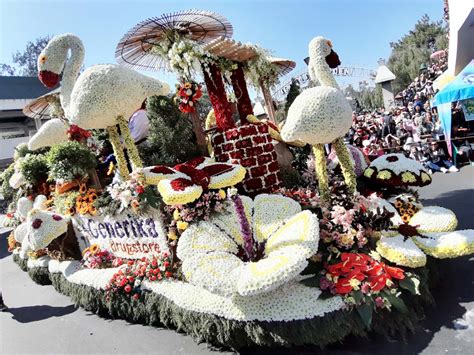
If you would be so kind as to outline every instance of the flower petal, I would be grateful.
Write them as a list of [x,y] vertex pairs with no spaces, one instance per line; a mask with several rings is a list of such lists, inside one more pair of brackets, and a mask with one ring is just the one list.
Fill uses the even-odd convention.
[[388,237],[382,236],[381,238],[377,243],[377,252],[383,257],[393,263],[400,266],[404,266],[412,268],[423,267],[426,263],[426,256],[414,243],[410,237],[405,241],[402,235],[399,234],[393,237]]
[[[221,213],[215,214],[209,220],[216,225],[230,236],[231,236],[238,245],[242,246],[244,243],[241,233],[240,226],[240,222],[233,204],[229,202],[229,207],[225,211]],[[244,207],[247,220],[251,221],[252,219],[253,208],[254,204],[252,199],[246,196],[240,195]]]
[[263,242],[275,232],[283,223],[283,221],[301,211],[301,206],[294,200],[290,198],[275,194],[259,194],[254,200],[254,233],[258,242]]
[[202,168],[202,171],[210,175],[210,180],[209,189],[217,189],[231,186],[235,185],[240,182],[244,179],[246,173],[246,169],[240,165],[234,164],[218,163],[208,165]]
[[182,177],[186,178],[187,176],[171,168],[164,166],[156,166],[146,167],[141,170],[145,178],[147,184],[156,185],[163,179],[173,179]]
[[[162,197],[164,202],[169,205],[175,205],[186,204],[191,202],[199,198],[203,191],[202,187],[194,184],[189,180],[185,178],[178,178],[173,180],[167,179],[161,180],[158,184],[158,190]],[[187,184],[180,184],[180,189],[176,189],[175,182],[190,182]]]
[[426,233],[439,232],[448,232],[453,231],[456,229],[458,222],[455,214],[450,210],[442,207],[436,206],[428,206],[424,207],[413,216],[410,220],[409,224],[413,226],[418,226],[417,228],[418,232],[422,234]]
[[302,211],[286,221],[284,225],[275,232],[267,241],[265,247],[265,254],[268,255],[278,249],[291,245],[297,245],[303,247],[305,250],[305,256],[308,258],[315,254],[318,250],[319,236],[319,224],[317,216],[309,211]]
[[186,279],[190,283],[204,288],[214,293],[225,295],[229,295],[235,293],[237,288],[238,270],[244,263],[236,256],[232,254],[224,252],[210,252],[206,254],[200,253],[184,260],[182,265],[182,269]]
[[436,258],[452,258],[460,256],[467,255],[474,253],[474,230],[470,229],[468,230],[464,230],[445,233],[428,233],[424,234],[429,238],[420,238],[418,237],[414,238],[416,245],[422,249],[427,254]]
[[196,255],[216,251],[237,254],[238,250],[237,246],[225,233],[212,223],[205,221],[198,222],[200,223],[190,225],[179,238],[177,249],[177,257],[183,261]]
[[249,262],[239,269],[240,273],[237,285],[238,293],[243,296],[255,295],[275,289],[293,279],[307,266],[306,252],[305,248],[298,246],[288,246],[280,249],[273,252],[265,258],[255,262]]

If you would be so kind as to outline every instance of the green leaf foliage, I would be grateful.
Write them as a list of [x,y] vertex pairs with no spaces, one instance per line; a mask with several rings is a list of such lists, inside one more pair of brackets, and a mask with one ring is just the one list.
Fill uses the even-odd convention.
[[301,92],[301,90],[297,80],[296,79],[292,79],[286,99],[285,106],[285,113],[288,113],[289,108],[296,98]]
[[41,154],[36,155],[34,154],[27,154],[24,158],[20,165],[20,170],[23,175],[25,179],[29,184],[34,186],[42,182],[46,182],[48,175],[49,169],[47,159],[45,155]]
[[59,180],[70,181],[76,179],[81,179],[88,176],[88,171],[95,168],[97,163],[95,155],[91,152],[87,146],[78,142],[72,141],[68,142],[62,143],[53,146],[47,155],[47,159],[50,170],[50,178],[53,180]]
[[419,289],[420,281],[418,278],[414,277],[405,277],[404,279],[399,281],[399,286],[407,290],[411,293],[414,294],[419,295],[420,293]]
[[367,329],[371,329],[373,310],[373,305],[369,304],[362,304],[358,306],[357,305],[356,309],[363,323],[366,327]]
[[408,311],[407,307],[405,304],[405,303],[401,298],[387,292],[384,295],[384,296],[391,304],[396,310],[403,313],[407,313]]
[[320,275],[315,275],[315,276],[307,278],[299,282],[302,284],[308,287],[319,287],[320,283]]

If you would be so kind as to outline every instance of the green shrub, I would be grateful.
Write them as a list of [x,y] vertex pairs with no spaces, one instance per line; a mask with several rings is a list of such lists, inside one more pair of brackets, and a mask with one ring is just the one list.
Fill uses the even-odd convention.
[[41,182],[47,181],[49,168],[48,167],[46,156],[40,154],[36,155],[32,154],[27,154],[24,158],[20,165],[20,170],[28,184],[35,186],[36,185]]
[[59,180],[70,181],[76,179],[80,179],[88,176],[88,171],[95,168],[97,163],[94,154],[90,151],[88,147],[78,142],[71,141],[69,142],[61,143],[53,146],[48,153],[47,156],[48,165],[50,169],[50,178],[53,180]]
[[14,173],[14,163],[11,163],[0,175],[0,192],[2,195],[5,201],[10,201],[13,199],[14,193],[14,189],[10,186],[9,181],[11,177]]

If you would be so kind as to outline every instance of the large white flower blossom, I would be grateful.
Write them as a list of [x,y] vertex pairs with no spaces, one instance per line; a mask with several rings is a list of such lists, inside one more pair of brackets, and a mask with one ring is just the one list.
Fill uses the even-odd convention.
[[202,221],[189,227],[181,236],[178,243],[177,254],[182,261],[183,272],[188,282],[216,293],[227,295],[236,293],[245,296],[255,295],[273,290],[297,277],[308,264],[307,259],[318,251],[319,227],[317,216],[309,211],[301,211],[301,206],[292,199],[278,195],[261,194],[257,196],[254,201],[245,196],[241,197],[247,219],[253,230],[253,239],[259,243],[263,252],[263,257],[256,261],[244,262],[237,256],[244,245],[244,237],[240,229],[239,217],[233,205],[227,211],[213,216],[207,221]]
[[415,268],[424,266],[426,263],[426,254],[436,258],[452,258],[474,253],[474,230],[467,230],[455,231],[457,224],[457,220],[455,214],[451,211],[445,208],[434,206],[426,206],[419,211],[409,220],[409,225],[415,228],[421,236],[405,237],[397,233],[394,236],[385,234],[377,243],[377,250],[381,256],[398,265]]

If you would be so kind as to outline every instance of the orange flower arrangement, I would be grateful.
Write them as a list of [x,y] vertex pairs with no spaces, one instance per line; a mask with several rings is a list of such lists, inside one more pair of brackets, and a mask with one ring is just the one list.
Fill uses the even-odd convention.
[[75,205],[75,209],[78,213],[82,215],[89,214],[93,216],[96,215],[97,211],[96,206],[95,208],[94,203],[98,197],[96,190],[92,188],[88,189],[85,184],[81,184],[79,190],[80,195],[77,196]]

